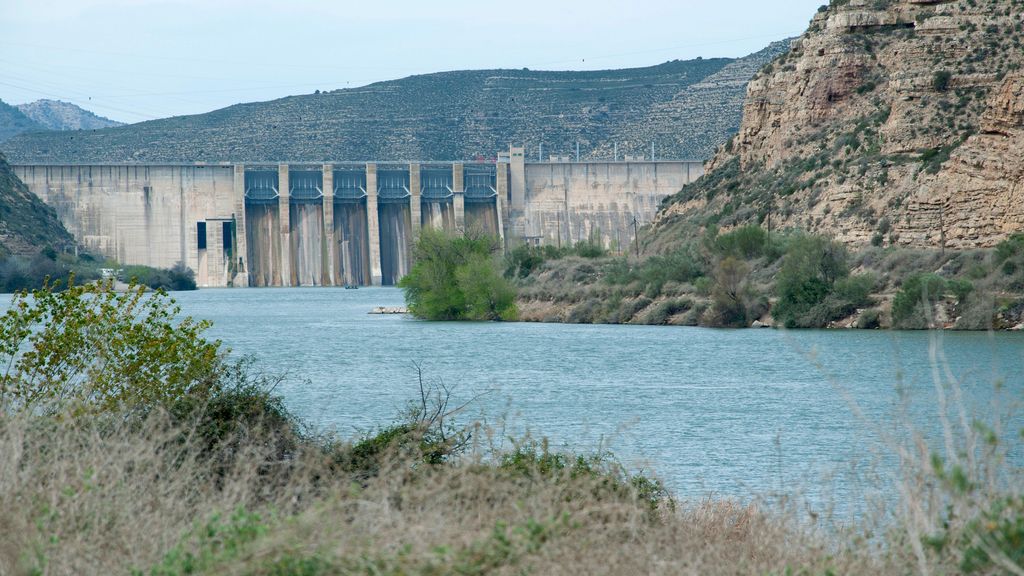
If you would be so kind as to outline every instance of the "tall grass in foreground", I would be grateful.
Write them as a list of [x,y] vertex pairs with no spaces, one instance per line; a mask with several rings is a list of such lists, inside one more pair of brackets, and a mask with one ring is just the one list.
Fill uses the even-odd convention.
[[[1005,456],[1019,445],[1018,430],[1004,430],[998,419],[975,420],[963,410],[958,383],[944,369],[940,346],[932,349],[943,445],[936,451],[915,431],[885,438],[901,459],[899,490],[890,514],[837,527],[789,508],[724,500],[686,501],[669,496],[655,479],[630,473],[609,456],[551,452],[545,443],[525,440],[505,448],[484,426],[458,426],[446,389],[421,381],[417,401],[393,424],[351,441],[313,435],[288,414],[265,380],[244,364],[227,364],[198,333],[203,326],[162,314],[162,297],[115,296],[101,285],[23,300],[0,322],[11,359],[3,377],[0,440],[0,574],[396,574],[976,574],[1020,574],[1024,555],[1024,506],[1019,475]],[[152,379],[132,381],[129,367],[145,366]],[[65,371],[61,350],[81,368]],[[112,348],[108,337],[122,332],[127,339]]]

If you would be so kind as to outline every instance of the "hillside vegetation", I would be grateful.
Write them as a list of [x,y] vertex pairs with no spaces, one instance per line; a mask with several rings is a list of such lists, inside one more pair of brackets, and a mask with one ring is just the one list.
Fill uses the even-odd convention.
[[36,130],[42,130],[43,127],[28,117],[16,107],[0,101],[0,144],[21,133]]
[[583,72],[515,70],[454,71],[416,76],[350,89],[335,90],[259,103],[240,104],[205,114],[159,120],[93,132],[30,134],[2,146],[13,162],[84,162],[253,161],[465,160],[481,156],[490,157],[512,143],[526,145],[534,159],[540,143],[547,154],[572,154],[579,140],[582,157],[611,159],[615,142],[619,143],[619,154],[649,155],[652,141],[660,158],[705,158],[738,127],[743,90],[752,73],[785,49],[785,43],[777,43],[760,52],[737,60],[721,58],[674,61],[645,68]]
[[46,247],[59,253],[75,246],[73,238],[60,221],[55,211],[36,196],[15,175],[4,157],[0,153],[0,259],[9,255],[31,256],[38,253]]

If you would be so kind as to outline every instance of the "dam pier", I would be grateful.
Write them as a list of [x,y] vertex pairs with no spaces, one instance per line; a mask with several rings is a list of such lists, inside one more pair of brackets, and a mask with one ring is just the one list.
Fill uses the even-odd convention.
[[69,231],[86,250],[120,262],[166,268],[181,262],[195,271],[197,284],[201,287],[395,285],[410,269],[413,240],[425,226],[459,233],[472,229],[499,237],[507,247],[519,243],[571,245],[583,240],[598,242],[612,250],[626,248],[633,242],[634,218],[640,225],[651,221],[662,199],[703,174],[701,161],[526,162],[522,148],[513,147],[492,162],[305,162],[65,165],[37,164],[14,165],[14,171],[30,190],[54,208]]

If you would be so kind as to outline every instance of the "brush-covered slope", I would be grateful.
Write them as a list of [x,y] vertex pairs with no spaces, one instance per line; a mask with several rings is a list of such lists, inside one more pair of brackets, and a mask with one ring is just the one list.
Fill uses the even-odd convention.
[[43,99],[29,103],[21,104],[16,107],[24,114],[45,129],[61,131],[74,130],[89,130],[106,128],[123,125],[122,123],[105,118],[71,103],[57,100]]
[[3,147],[12,162],[210,161],[325,160],[455,160],[491,155],[513,143],[526,145],[533,158],[543,142],[545,155],[574,153],[577,140],[584,158],[612,158],[612,142],[618,141],[620,154],[649,155],[652,140],[659,158],[706,158],[738,127],[745,84],[758,69],[785,49],[778,45],[739,60],[719,58],[669,62],[646,68],[584,72],[513,70],[458,71],[416,76],[362,87],[233,106],[205,114],[159,120],[93,132],[30,134],[10,141]]
[[20,255],[32,255],[47,247],[62,251],[74,245],[74,240],[68,231],[63,226],[54,210],[45,204],[27,188],[13,172],[4,157],[0,154],[0,258],[11,254]]
[[655,252],[674,244],[681,235],[713,222],[721,225],[770,220],[773,228],[793,227],[830,234],[845,242],[962,248],[992,245],[1024,227],[1024,86],[1022,37],[1024,2],[1017,0],[835,0],[816,14],[807,32],[792,44],[791,50],[763,69],[749,84],[740,132],[711,159],[707,176],[669,200],[650,234],[649,249]]
[[3,142],[15,136],[24,132],[36,130],[43,130],[44,128],[29,118],[16,107],[0,101],[0,142]]

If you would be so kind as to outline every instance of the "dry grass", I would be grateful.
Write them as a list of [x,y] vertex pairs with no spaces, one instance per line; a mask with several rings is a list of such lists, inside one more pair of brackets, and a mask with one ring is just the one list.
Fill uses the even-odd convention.
[[608,490],[613,467],[598,475],[544,474],[503,469],[494,461],[475,454],[454,464],[428,466],[394,458],[377,478],[354,483],[348,475],[331,475],[322,451],[312,450],[287,462],[269,462],[258,441],[243,445],[223,475],[212,475],[194,446],[160,418],[152,418],[143,425],[49,420],[23,416],[4,419],[0,430],[0,574],[118,574],[136,569],[153,574],[450,574],[640,574],[858,574],[957,573],[956,557],[915,550],[915,532],[934,520],[936,483],[915,487],[900,499],[914,525],[894,525],[883,539],[857,538],[867,525],[840,532],[818,528],[808,518],[773,508],[724,500],[678,503],[662,500],[656,508],[630,490]]
[[210,475],[178,431],[151,420],[142,431],[128,426],[42,422],[30,417],[7,419],[0,430],[0,531],[0,573],[113,574],[160,565],[176,547],[208,560],[196,562],[202,573],[270,573],[289,562],[323,562],[324,572],[387,573],[521,573],[714,573],[731,574],[780,572],[788,566],[825,566],[825,542],[791,523],[734,502],[706,502],[655,510],[632,494],[606,491],[605,477],[571,477],[569,473],[546,476],[514,473],[477,461],[434,467],[414,467],[397,460],[382,475],[364,484],[353,484],[343,477],[324,482],[322,462],[316,459],[269,466],[258,448],[250,445],[223,477]]
[[[607,459],[582,459],[550,454],[542,443],[495,448],[488,430],[474,429],[476,443],[462,457],[426,461],[420,440],[368,444],[400,448],[380,458],[353,445],[301,436],[284,451],[261,421],[242,425],[216,445],[185,420],[158,411],[146,417],[112,413],[73,418],[0,412],[0,574],[396,574],[873,574],[1024,574],[1024,484],[1009,455],[1019,448],[1019,430],[1011,429],[998,413],[1006,405],[998,396],[992,412],[981,422],[965,411],[960,383],[949,373],[938,335],[931,348],[940,442],[929,448],[924,436],[906,426],[897,434],[879,431],[901,464],[882,514],[840,526],[810,514],[798,503],[766,504],[753,495],[748,503],[726,500],[677,502]],[[436,411],[428,411],[432,388],[423,390],[419,424],[448,426],[430,414],[448,415],[446,397],[440,393]]]

